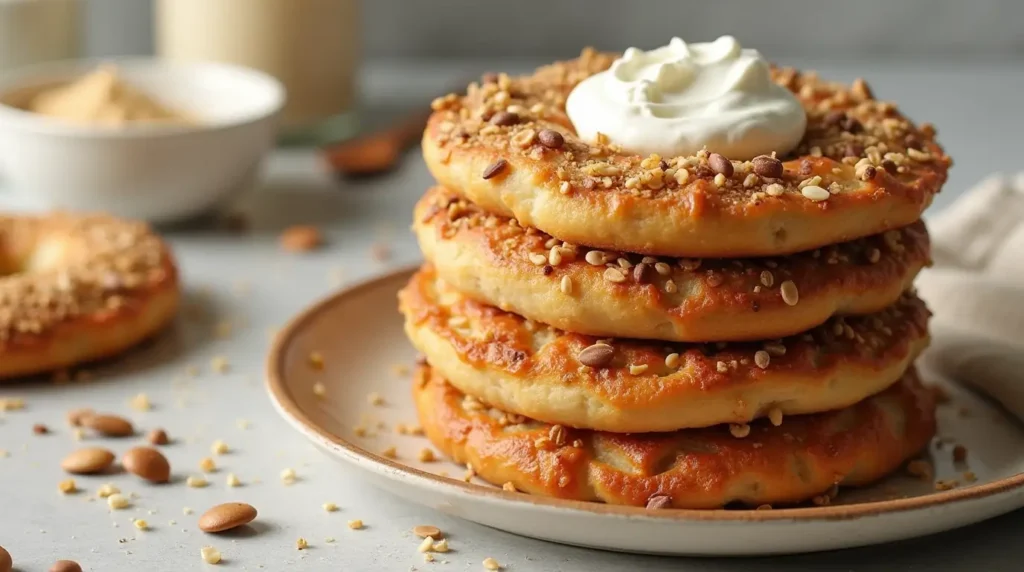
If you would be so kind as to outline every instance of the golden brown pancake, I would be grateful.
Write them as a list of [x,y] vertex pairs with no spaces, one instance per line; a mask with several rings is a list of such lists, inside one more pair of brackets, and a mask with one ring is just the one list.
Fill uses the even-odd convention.
[[520,226],[515,220],[488,213],[450,191],[436,186],[416,206],[414,228],[424,255],[445,282],[474,299],[568,331],[596,336],[658,339],[689,342],[759,340],[796,334],[821,324],[834,315],[858,315],[877,312],[895,302],[929,260],[929,238],[922,222],[862,239],[784,257],[752,259],[672,259],[597,250],[565,243],[537,230]]
[[804,138],[795,151],[756,165],[750,161],[709,161],[708,149],[687,157],[642,156],[625,153],[612,142],[579,140],[564,110],[565,98],[578,82],[607,68],[617,55],[585,50],[578,59],[546,66],[525,77],[495,76],[471,85],[464,96],[453,94],[437,99],[422,142],[427,165],[439,183],[460,193],[482,207],[571,243],[610,250],[679,257],[723,258],[790,254],[892,230],[915,223],[945,181],[951,161],[934,139],[934,127],[912,125],[891,103],[877,100],[862,79],[849,86],[825,81],[789,68],[773,70],[773,80],[794,92],[805,107],[808,120]]
[[430,266],[425,266],[398,295],[407,335],[435,369],[461,391],[501,409],[546,422],[613,432],[657,432],[727,423],[744,423],[760,417],[813,413],[846,407],[895,383],[928,343],[928,311],[921,301],[910,294],[882,312],[861,317],[837,318],[806,333],[773,341],[706,344],[690,344],[597,338],[563,331],[469,299],[438,279]]
[[935,431],[935,408],[932,392],[922,387],[913,369],[887,390],[843,410],[788,418],[777,428],[764,420],[752,424],[747,435],[724,426],[654,434],[627,435],[583,430],[545,424],[491,409],[459,392],[429,366],[421,366],[414,375],[413,394],[422,426],[433,444],[456,461],[467,464],[481,478],[500,487],[509,482],[518,491],[557,498],[637,506],[714,509],[736,502],[751,506],[796,503],[827,494],[836,486],[863,486],[884,477],[926,446]]

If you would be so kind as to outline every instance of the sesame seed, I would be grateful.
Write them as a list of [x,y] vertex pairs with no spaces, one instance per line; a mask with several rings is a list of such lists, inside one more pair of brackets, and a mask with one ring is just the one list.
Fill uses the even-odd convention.
[[825,189],[816,185],[809,185],[801,188],[801,194],[806,198],[816,202],[824,201],[831,197],[831,194]]
[[760,369],[765,369],[768,367],[770,360],[770,355],[767,351],[761,350],[755,351],[754,358],[755,363]]
[[733,437],[738,438],[744,438],[748,436],[750,432],[750,426],[747,424],[729,424],[729,430]]
[[768,288],[772,287],[774,283],[774,277],[771,271],[765,270],[760,273],[760,280],[761,284]]
[[528,256],[530,262],[537,266],[542,266],[548,263],[548,259],[544,254],[538,253],[530,253]]
[[768,413],[768,417],[772,425],[777,427],[781,425],[783,420],[783,413],[780,407],[772,407]]
[[680,363],[680,355],[677,353],[671,353],[665,357],[665,365],[670,368],[674,369],[679,367]]
[[671,294],[676,292],[678,288],[674,281],[670,279],[665,282],[664,286],[665,292]]
[[622,283],[626,281],[626,278],[622,271],[616,268],[609,267],[605,270],[603,275],[605,280],[615,283]]
[[573,282],[570,276],[566,275],[567,276],[563,276],[560,282],[560,289],[563,294],[570,295],[573,293]]
[[591,250],[586,253],[585,258],[586,262],[591,265],[598,266],[604,265],[607,260],[604,252],[597,250]]
[[790,280],[785,280],[780,287],[780,292],[784,302],[790,306],[795,306],[799,300],[799,293],[797,287],[794,282]]
[[629,365],[629,371],[631,375],[638,375],[642,374],[647,371],[649,366],[646,364],[641,364],[637,365]]

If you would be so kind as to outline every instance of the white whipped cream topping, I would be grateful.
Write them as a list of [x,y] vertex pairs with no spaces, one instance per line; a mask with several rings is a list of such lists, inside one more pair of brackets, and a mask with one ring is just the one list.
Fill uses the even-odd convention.
[[689,44],[675,37],[667,45],[647,52],[631,47],[605,71],[584,80],[570,94],[566,103],[567,113],[582,140],[595,141],[599,132],[626,151],[646,155],[654,153],[667,157],[693,155],[705,147],[734,160],[745,160],[774,151],[781,155],[795,148],[804,134],[806,114],[798,99],[787,89],[771,81],[769,65],[757,50],[745,49],[732,36],[722,36],[713,42]]

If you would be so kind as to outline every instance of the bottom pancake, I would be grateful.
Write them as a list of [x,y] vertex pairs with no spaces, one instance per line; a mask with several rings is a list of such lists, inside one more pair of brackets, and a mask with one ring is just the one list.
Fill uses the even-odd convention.
[[455,461],[468,464],[480,478],[499,486],[509,483],[518,491],[550,497],[624,505],[704,509],[721,508],[735,501],[750,506],[798,503],[826,493],[836,486],[863,486],[883,478],[926,447],[936,430],[933,392],[922,386],[914,370],[909,370],[897,384],[844,410],[786,418],[780,427],[763,420],[750,425],[748,435],[726,425],[666,433],[620,434],[576,429],[537,422],[491,408],[459,392],[429,366],[418,367],[413,382],[413,393],[421,424],[431,442]]

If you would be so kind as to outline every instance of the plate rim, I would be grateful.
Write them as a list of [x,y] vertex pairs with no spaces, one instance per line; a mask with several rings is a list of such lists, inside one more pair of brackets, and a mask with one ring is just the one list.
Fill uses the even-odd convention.
[[768,510],[661,509],[654,511],[639,507],[565,499],[505,491],[499,488],[445,478],[376,454],[319,426],[304,413],[289,391],[285,382],[283,363],[286,348],[305,324],[328,308],[345,298],[412,274],[421,266],[414,263],[345,286],[316,300],[290,319],[274,338],[266,359],[265,384],[269,397],[280,415],[301,433],[316,439],[340,453],[348,461],[358,466],[375,463],[389,479],[404,478],[417,480],[434,488],[440,487],[462,495],[481,497],[488,501],[527,504],[546,509],[578,511],[592,515],[693,522],[757,522],[788,521],[817,522],[842,520],[923,509],[998,495],[1024,486],[1024,472],[987,483],[906,498],[817,507],[784,508]]

